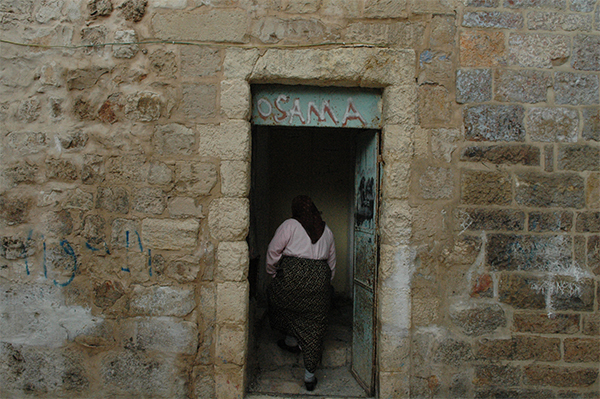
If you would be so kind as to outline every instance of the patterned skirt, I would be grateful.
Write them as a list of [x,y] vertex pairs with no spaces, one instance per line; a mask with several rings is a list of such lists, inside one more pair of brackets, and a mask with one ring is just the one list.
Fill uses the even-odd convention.
[[302,350],[305,368],[310,372],[314,372],[321,359],[323,344],[323,340],[327,326],[327,318],[330,306],[332,292],[330,283],[331,271],[326,260],[314,260],[284,256],[280,261],[276,276],[267,289],[270,323],[272,328],[297,339]]

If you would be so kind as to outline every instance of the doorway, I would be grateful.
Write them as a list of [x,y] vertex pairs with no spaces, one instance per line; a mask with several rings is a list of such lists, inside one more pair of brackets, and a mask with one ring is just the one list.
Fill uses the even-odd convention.
[[[252,135],[252,159],[251,222],[249,238],[251,307],[250,311],[249,392],[284,395],[305,394],[357,397],[367,397],[373,394],[374,382],[375,335],[374,320],[377,246],[376,225],[377,220],[379,131],[370,129],[263,126],[254,125]],[[335,293],[322,363],[317,372],[319,383],[316,390],[310,393],[306,392],[302,383],[303,374],[302,357],[282,351],[276,344],[278,334],[270,329],[266,312],[266,288],[270,280],[265,270],[265,257],[268,244],[278,226],[291,215],[292,198],[301,194],[309,195],[322,213],[324,219],[333,232],[336,240],[337,264],[333,285]]]

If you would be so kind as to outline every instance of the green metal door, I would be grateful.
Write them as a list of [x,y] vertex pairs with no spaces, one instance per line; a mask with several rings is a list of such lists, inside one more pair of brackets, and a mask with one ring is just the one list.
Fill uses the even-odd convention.
[[379,152],[378,135],[377,131],[364,131],[357,135],[356,146],[355,195],[354,234],[353,317],[352,364],[352,373],[369,395],[373,395],[375,388],[375,341],[376,335],[375,320],[375,310],[376,298],[375,293],[377,269],[378,247],[377,223],[379,176],[378,156]]

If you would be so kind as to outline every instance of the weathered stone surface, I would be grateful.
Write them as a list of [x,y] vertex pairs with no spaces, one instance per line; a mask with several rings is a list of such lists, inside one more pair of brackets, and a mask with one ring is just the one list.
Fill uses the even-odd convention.
[[161,189],[149,187],[139,188],[134,194],[133,209],[138,212],[158,215],[163,213],[166,207],[166,202],[165,193]]
[[148,122],[158,120],[161,116],[164,109],[164,104],[162,98],[159,94],[151,92],[138,92],[140,93],[133,94],[127,97],[125,107],[125,113],[127,117],[135,121]]
[[104,309],[109,308],[115,304],[125,293],[123,285],[118,281],[111,281],[107,280],[100,283],[95,283],[93,294],[94,294],[93,301],[95,305],[99,307]]
[[434,51],[426,50],[421,53],[419,58],[421,70],[417,81],[419,85],[428,84],[438,84],[446,87],[450,86],[454,76],[454,67],[451,58],[451,54],[441,51]]
[[217,251],[218,269],[217,274],[220,279],[231,281],[242,281],[247,278],[249,261],[248,252],[249,254],[248,244],[244,241],[240,241],[236,242],[220,242]]
[[595,7],[596,1],[594,0],[571,0],[570,5],[570,10],[577,12],[590,12],[594,10],[594,5]]
[[109,72],[108,68],[98,67],[91,67],[89,68],[70,70],[66,72],[66,81],[68,90],[83,90],[88,89],[96,85],[101,76]]
[[499,305],[478,304],[474,306],[463,306],[451,309],[450,314],[453,323],[461,329],[466,335],[473,336],[478,336],[493,332],[498,328],[506,325],[506,318],[505,313]]
[[522,270],[526,271],[530,270],[547,271],[554,272],[569,269],[572,262],[572,237],[564,235],[556,235],[552,236],[546,235],[541,236],[492,234],[489,238],[488,244],[486,249],[487,255],[487,262],[493,270]]
[[146,247],[159,249],[178,250],[185,248],[192,248],[196,246],[198,237],[199,227],[199,222],[194,219],[180,219],[176,220],[168,219],[144,219],[142,222],[142,239]]
[[100,55],[104,53],[104,48],[103,44],[107,42],[108,29],[102,25],[96,25],[98,26],[93,26],[82,28],[81,33],[82,44],[87,45],[93,45],[96,47],[89,47],[85,49],[85,53],[90,54],[95,53]]
[[198,333],[196,324],[188,321],[184,321],[171,317],[153,317],[151,318],[136,318],[125,324],[124,329],[126,332],[125,336],[129,338],[128,345],[132,345],[138,350],[185,354],[191,355],[196,353],[198,341]]
[[126,248],[129,250],[140,250],[137,242],[140,230],[136,221],[128,219],[116,218],[113,222],[111,228],[111,246],[118,248]]
[[465,134],[467,140],[482,141],[524,141],[525,137],[525,127],[523,122],[524,114],[524,107],[517,105],[480,105],[466,108],[463,112],[463,119],[466,131]]
[[501,388],[495,387],[493,388],[483,389],[475,391],[474,399],[493,399],[500,398],[523,399],[545,399],[552,398],[554,393],[550,390],[546,389],[532,388]]
[[230,323],[242,323],[246,320],[248,309],[248,290],[249,288],[247,280],[242,282],[226,282],[217,284],[217,324]]
[[222,160],[237,161],[249,161],[251,136],[250,131],[250,124],[244,121],[231,121],[215,125],[198,125],[199,139],[199,152],[201,156],[207,156],[219,158]]
[[218,180],[217,168],[213,163],[194,162],[177,162],[177,182],[176,187],[177,191],[188,193],[197,196],[207,196],[215,186]]
[[460,52],[461,66],[466,67],[489,67],[503,65],[505,64],[505,35],[501,32],[493,32],[469,30],[460,34]]
[[447,162],[451,162],[453,153],[457,147],[457,143],[462,135],[460,130],[456,129],[445,129],[432,129],[430,133],[430,142],[432,155],[438,160]]
[[490,162],[496,164],[506,164],[513,165],[518,164],[530,166],[540,166],[540,148],[529,145],[493,145],[491,146],[471,146],[463,149],[460,158],[461,161],[476,162]]
[[221,98],[220,102],[222,111],[231,119],[242,119],[246,120],[249,118],[251,106],[250,107],[251,99],[250,86],[246,80],[239,79],[237,80],[227,80],[221,81],[220,92],[221,90]]
[[93,0],[88,3],[87,7],[90,17],[95,19],[99,17],[104,17],[108,16],[113,12],[113,6],[111,0]]
[[163,354],[157,357],[143,351],[129,350],[115,350],[108,352],[102,356],[99,373],[101,377],[104,390],[116,394],[128,396],[143,395],[178,396],[182,395],[185,389],[184,385],[185,381],[180,375],[181,371],[174,356],[167,356]]
[[155,127],[153,138],[154,147],[159,154],[167,154],[190,155],[194,149],[196,138],[194,131],[186,126],[176,123],[171,123],[171,124]]
[[67,194],[67,198],[63,206],[67,209],[72,209],[91,210],[93,206],[93,193],[88,193],[78,188],[74,189]]
[[173,179],[173,172],[171,168],[164,163],[156,162],[150,162],[148,169],[148,175],[147,179],[148,183],[153,184],[166,184],[170,183]]
[[456,101],[459,103],[484,102],[492,99],[492,76],[491,69],[459,69],[456,74]]
[[549,172],[553,172],[555,167],[554,164],[554,147],[551,143],[550,145],[544,145],[544,171]]
[[524,229],[525,221],[525,214],[520,211],[505,209],[492,209],[471,208],[467,209],[460,209],[460,218],[467,218],[468,222],[467,230],[483,230],[487,231],[494,230],[519,231]]
[[182,317],[190,313],[196,306],[194,289],[190,287],[178,287],[154,286],[150,287],[134,286],[129,303],[129,311],[132,316],[167,316]]
[[600,108],[585,108],[582,110],[583,120],[583,124],[582,137],[586,140],[592,140],[600,142]]
[[537,103],[547,101],[547,89],[552,86],[552,79],[550,73],[546,72],[527,70],[496,70],[494,77],[495,94],[494,98],[496,101],[509,102]]
[[183,95],[181,105],[181,110],[187,118],[193,119],[214,117],[217,113],[216,105],[217,97],[217,86],[210,84],[193,84],[189,83],[183,85]]
[[413,43],[417,40],[415,32],[416,27],[411,24],[404,22],[398,22],[390,24],[357,22],[348,25],[345,31],[346,41],[378,44],[407,43]]
[[487,386],[491,385],[508,387],[509,386],[518,386],[522,375],[521,370],[519,367],[508,365],[482,365],[476,367],[474,385],[479,386]]
[[16,112],[15,116],[18,120],[30,123],[35,121],[39,118],[41,106],[40,101],[37,97],[32,97],[25,100],[21,101]]
[[194,217],[203,218],[202,209],[202,205],[196,205],[194,198],[186,197],[176,197],[169,200],[167,206],[170,217],[177,217],[175,218],[191,216]]
[[512,201],[512,186],[510,176],[502,172],[492,172],[463,170],[461,176],[461,202],[465,204],[482,205],[509,205]]
[[120,10],[120,14],[126,21],[140,22],[144,16],[146,11],[147,4],[147,0],[126,0],[118,7]]
[[69,181],[74,181],[78,179],[77,169],[73,162],[67,159],[57,159],[51,158],[46,160],[46,177],[48,180]]
[[326,41],[330,38],[333,39],[338,35],[335,29],[327,26],[317,19],[294,19],[288,20],[272,17],[266,17],[254,23],[252,31],[254,36],[264,43],[276,43],[281,42],[300,43],[306,43],[306,41]]
[[148,172],[148,166],[146,163],[146,157],[143,155],[130,155],[126,154],[121,156],[111,156],[106,162],[106,170],[109,178],[119,183],[126,184],[145,182]]
[[83,224],[83,228],[81,234],[86,240],[87,243],[94,245],[98,245],[106,241],[105,236],[104,230],[106,222],[100,215],[89,215],[84,218]]
[[181,71],[183,76],[190,77],[213,76],[219,71],[221,58],[219,51],[208,47],[200,46],[185,46],[180,49],[181,63]]
[[564,170],[583,171],[587,170],[594,171],[600,171],[600,147],[595,147],[590,145],[580,144],[572,144],[570,145],[563,145],[559,146],[557,161],[558,161],[558,168]]
[[564,342],[564,357],[566,362],[600,362],[600,339],[580,338],[567,338]]
[[583,322],[582,329],[582,333],[586,335],[590,335],[596,337],[597,337],[600,332],[600,315],[597,313],[593,314],[586,314],[582,315]]
[[576,232],[591,232],[596,233],[600,232],[600,212],[595,212],[590,211],[578,213],[576,221]]
[[528,132],[532,140],[536,141],[553,142],[573,142],[577,140],[577,135],[579,123],[579,119],[577,111],[567,108],[557,108],[536,107],[529,109],[525,120]]
[[467,342],[450,339],[446,339],[439,344],[434,356],[434,361],[452,365],[458,366],[474,359],[474,357],[471,345]]
[[570,173],[563,173],[554,175],[534,172],[516,173],[515,186],[515,198],[518,204],[537,207],[563,207],[580,208],[585,206],[584,182],[581,176]]
[[[406,133],[412,132],[414,128],[417,113],[416,109],[417,103],[417,88],[413,86],[392,86],[385,89],[383,96],[384,105],[383,110],[383,117],[385,122],[385,126],[394,126],[393,129],[397,131],[401,129]],[[400,128],[396,125],[404,125]],[[449,105],[442,105],[446,107]]]
[[452,170],[453,169],[433,167],[430,166],[422,173],[419,179],[419,184],[422,197],[426,199],[448,199],[453,197],[454,191],[454,174]]
[[584,105],[599,104],[599,78],[597,74],[588,74],[565,72],[556,72],[554,87],[557,104]]
[[368,18],[398,18],[407,16],[407,0],[392,1],[390,0],[366,0],[364,6],[364,15]]
[[167,11],[156,13],[152,19],[152,26],[158,38],[165,40],[188,40],[226,42],[247,42],[246,32],[250,23],[249,15],[242,10],[213,10],[206,12],[197,9],[186,13],[171,11]]
[[224,196],[231,197],[247,197],[250,191],[250,163],[242,161],[225,161],[221,163],[220,173],[221,177],[221,191]]
[[400,200],[388,200],[383,203],[381,208],[381,228],[382,242],[386,244],[394,244],[405,243],[411,235],[412,230],[411,226],[412,222],[412,214],[406,201]]
[[527,25],[530,30],[541,30],[556,31],[560,30],[571,31],[590,31],[592,27],[592,16],[588,15],[572,14],[565,14],[553,12],[532,12],[527,15]]
[[578,70],[595,71],[600,71],[600,36],[584,35],[577,35],[574,39],[572,63],[573,68]]
[[596,173],[591,173],[587,179],[586,192],[586,202],[590,208],[595,209],[600,209],[600,174]]
[[543,278],[532,276],[513,273],[501,273],[498,285],[499,301],[520,309],[545,309],[546,305],[545,300],[545,293],[539,288],[543,286],[544,282]]
[[466,6],[471,7],[486,7],[491,8],[498,7],[500,3],[500,0],[467,0],[466,2]]
[[126,44],[129,43],[136,43],[138,40],[136,32],[133,30],[126,30],[122,31],[116,31],[115,33],[114,42],[119,44],[113,45],[113,57],[118,58],[122,58],[126,59],[133,58],[139,51],[139,46],[136,44]]
[[37,165],[24,162],[20,162],[3,170],[3,174],[8,178],[15,184],[23,183],[28,184],[35,183],[39,168]]
[[571,55],[570,46],[570,38],[564,35],[546,34],[523,34],[511,33],[508,41],[509,51],[509,59],[511,64],[523,67],[536,68],[552,68],[555,63],[559,65],[565,62],[567,58]]
[[477,358],[500,360],[526,360],[535,359],[539,361],[555,361],[560,360],[561,356],[560,349],[560,338],[548,338],[532,336],[520,336],[515,336],[511,339],[487,340],[481,340],[477,342],[476,348]]
[[150,67],[158,76],[162,76],[168,78],[175,78],[177,73],[178,67],[176,56],[172,51],[166,51],[162,49],[158,49],[149,55],[150,63],[151,61]]
[[48,144],[48,139],[46,133],[34,132],[10,132],[7,136],[7,140],[8,146],[15,150],[22,155],[38,153],[47,148]]
[[408,198],[410,191],[410,166],[401,162],[391,162],[386,164],[383,174],[383,184],[386,189],[383,194],[385,198],[396,199],[404,199]]
[[211,201],[209,208],[208,219],[208,223],[210,230],[211,236],[222,241],[236,241],[244,239],[248,233],[249,223],[249,201],[245,198],[222,198]]
[[108,210],[108,211],[126,214],[129,210],[129,195],[126,189],[119,187],[99,187],[97,193],[96,208]]
[[559,387],[584,387],[592,385],[598,378],[598,368],[593,368],[571,367],[570,368],[557,366],[543,365],[530,365],[524,367],[525,383],[533,385],[539,385]]
[[[547,280],[540,288],[545,292],[551,290],[551,296],[549,302],[547,299],[547,308],[554,309],[561,311],[570,311],[589,312],[593,311],[596,291],[594,280],[589,278],[572,277],[568,275],[558,275],[551,280]],[[579,270],[574,273],[586,273]]]
[[504,3],[505,6],[511,8],[543,8],[557,10],[566,10],[567,4],[567,0],[505,0]]
[[520,13],[492,11],[487,11],[483,12],[466,12],[463,17],[462,26],[474,28],[488,28],[511,29],[519,29],[523,27],[523,17]]
[[573,213],[569,211],[556,211],[552,212],[530,212],[528,225],[529,227],[529,231],[541,232],[558,231],[566,232],[571,231],[573,224]]
[[537,313],[535,314],[519,312],[520,313],[515,313],[513,321],[513,330],[517,332],[551,334],[574,334],[579,332],[580,316],[577,314],[554,314],[551,316],[545,313]]

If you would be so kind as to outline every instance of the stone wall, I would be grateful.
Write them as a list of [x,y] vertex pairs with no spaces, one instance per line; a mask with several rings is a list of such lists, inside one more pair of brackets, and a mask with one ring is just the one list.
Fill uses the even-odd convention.
[[600,8],[596,1],[576,0],[521,1],[363,0],[208,0],[90,0],[0,0],[0,159],[0,289],[0,394],[4,397],[244,397],[248,335],[248,245],[251,132],[249,117],[252,82],[375,87],[384,89],[383,160],[378,324],[378,391],[380,397],[596,397],[598,391],[600,200],[599,90]]

